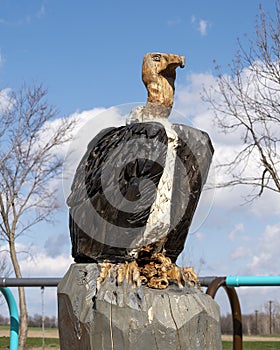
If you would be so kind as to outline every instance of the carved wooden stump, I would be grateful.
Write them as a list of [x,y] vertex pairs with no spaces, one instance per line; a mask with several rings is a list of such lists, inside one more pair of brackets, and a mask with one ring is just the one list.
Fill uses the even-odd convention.
[[61,350],[107,350],[111,349],[118,350],[153,350],[198,349],[217,350],[222,349],[220,324],[219,307],[212,298],[201,292],[198,288],[186,286],[182,288],[173,285],[164,290],[156,290],[142,286],[134,288],[126,282],[117,287],[115,279],[109,277],[102,283],[97,292],[97,279],[99,275],[99,268],[96,263],[89,264],[73,264],[59,285],[58,292],[59,327]]

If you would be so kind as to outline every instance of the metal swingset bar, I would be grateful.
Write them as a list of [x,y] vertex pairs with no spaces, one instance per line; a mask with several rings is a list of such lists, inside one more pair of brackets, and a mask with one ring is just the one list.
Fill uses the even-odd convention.
[[5,298],[7,302],[10,314],[10,350],[17,350],[18,348],[18,340],[19,322],[19,318],[17,306],[16,302],[12,293],[9,288],[3,287],[4,288],[0,288],[0,290]]
[[227,276],[226,279],[226,285],[229,286],[233,287],[250,286],[280,286],[280,276]]
[[242,350],[243,346],[242,339],[242,317],[240,305],[238,297],[234,287],[249,286],[251,287],[256,286],[280,286],[280,276],[228,276],[226,277],[202,277],[200,280],[202,286],[208,286],[206,293],[214,299],[217,292],[220,287],[224,288],[227,294],[230,304],[232,313],[233,331],[233,350]]
[[[280,286],[280,276],[225,276],[225,282],[226,286],[231,287],[254,286]],[[56,287],[62,279],[60,278],[0,278],[0,287],[17,287],[21,286],[26,287],[42,287],[40,286],[49,287]],[[217,278],[221,278],[218,276],[208,276],[204,277],[199,277],[199,279],[201,286],[207,287]]]
[[238,297],[234,287],[230,287],[226,285],[226,277],[218,277],[214,279],[208,286],[206,293],[214,299],[217,292],[220,287],[224,288],[228,297],[230,303],[232,315],[233,329],[233,350],[243,350],[242,335],[242,317],[240,305]]
[[57,286],[61,280],[61,278],[0,278],[0,287],[57,287]]

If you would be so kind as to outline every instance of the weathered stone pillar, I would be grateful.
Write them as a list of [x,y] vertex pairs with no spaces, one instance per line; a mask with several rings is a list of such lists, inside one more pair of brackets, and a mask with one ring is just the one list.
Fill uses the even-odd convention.
[[181,288],[174,284],[163,290],[155,290],[142,285],[135,287],[125,282],[118,286],[115,278],[109,276],[99,286],[97,281],[100,273],[98,264],[91,263],[89,264],[73,264],[61,282],[58,287],[59,329],[61,350],[112,350],[175,350],[198,349],[217,350],[222,349],[219,308],[215,301],[196,287],[188,286]]

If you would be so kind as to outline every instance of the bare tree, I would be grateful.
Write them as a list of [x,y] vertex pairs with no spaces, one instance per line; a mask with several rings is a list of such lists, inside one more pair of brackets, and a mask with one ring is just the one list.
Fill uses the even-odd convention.
[[[75,122],[69,119],[54,119],[57,115],[58,111],[47,103],[47,92],[42,85],[29,87],[24,86],[17,92],[10,91],[9,97],[1,111],[0,126],[0,141],[1,145],[0,154],[0,235],[8,244],[11,261],[16,278],[22,278],[21,269],[16,248],[16,241],[19,237],[36,224],[50,218],[50,214],[58,207],[56,194],[57,190],[51,183],[61,171],[63,160],[62,155],[55,150],[70,139],[71,131]],[[27,336],[27,312],[24,288],[19,288],[20,324],[20,349],[24,349]],[[51,121],[56,123],[55,128],[51,128]]]
[[253,190],[253,198],[262,194],[264,190],[280,192],[280,71],[280,2],[277,0],[274,15],[267,14],[261,6],[256,21],[255,37],[249,40],[249,45],[243,46],[239,39],[239,49],[233,61],[229,66],[230,74],[223,74],[220,67],[216,65],[217,79],[217,86],[205,92],[205,100],[209,102],[215,114],[215,120],[221,131],[227,134],[234,133],[240,136],[242,145],[233,158],[223,162],[220,166],[224,168],[226,177],[225,181],[219,183],[218,187],[241,185],[250,185]]
[[[8,256],[7,258],[6,252],[1,252],[0,250],[0,276],[4,277],[8,277],[11,273],[11,267],[9,263]],[[6,302],[4,298],[0,292],[0,305]]]

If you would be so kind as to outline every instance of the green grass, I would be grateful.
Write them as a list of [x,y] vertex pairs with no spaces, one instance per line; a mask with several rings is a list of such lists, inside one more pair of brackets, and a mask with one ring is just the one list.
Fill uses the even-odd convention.
[[[28,348],[30,346],[41,347],[42,345],[42,338],[28,338],[27,340],[27,344]],[[51,347],[56,347],[56,349],[59,345],[59,339],[53,338],[45,338],[45,345]],[[9,347],[9,337],[0,337],[0,349],[5,349]]]
[[1,325],[0,328],[0,330],[9,330],[10,328],[10,326],[6,325],[8,326],[5,326]]
[[[277,341],[273,342],[274,341],[262,342],[253,341],[248,342],[244,341],[246,342],[243,342],[243,350],[279,350],[280,348],[280,342]],[[27,346],[30,347],[41,347],[42,345],[42,338],[28,338],[27,342]],[[51,338],[46,338],[45,341],[45,345],[47,346],[56,348],[59,347],[59,339]],[[0,337],[0,349],[8,349],[9,347],[9,337]],[[228,341],[223,341],[223,350],[232,350],[232,342]]]
[[[8,325],[0,325],[0,330],[10,330],[10,326]],[[37,330],[41,331],[43,329],[40,327],[28,327],[28,330]],[[45,328],[45,331],[51,330],[50,331],[57,329],[55,328]]]
[[[255,341],[248,341],[250,342],[243,341],[243,350],[279,350],[280,348],[280,342],[276,341],[261,342]],[[232,350],[232,342],[228,341],[223,341],[223,350]]]

